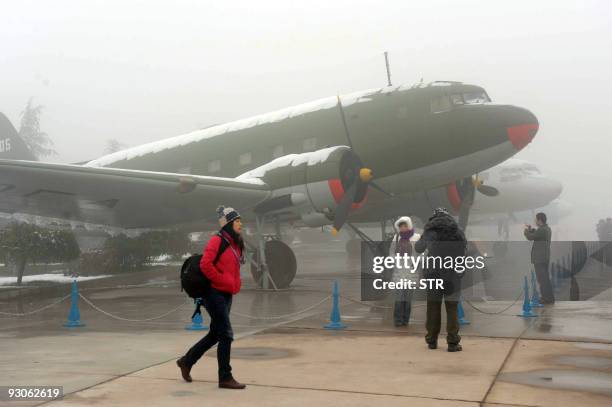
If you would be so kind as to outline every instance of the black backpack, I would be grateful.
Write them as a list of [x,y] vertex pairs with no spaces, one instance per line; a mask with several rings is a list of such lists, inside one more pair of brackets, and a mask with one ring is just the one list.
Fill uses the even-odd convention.
[[[210,281],[201,270],[200,266],[200,262],[202,258],[202,254],[193,254],[184,261],[180,271],[181,291],[185,291],[189,297],[195,299],[200,298],[204,298],[208,289],[211,286]],[[230,243],[221,235],[222,240],[220,246],[213,262],[215,266],[220,257],[227,248]]]

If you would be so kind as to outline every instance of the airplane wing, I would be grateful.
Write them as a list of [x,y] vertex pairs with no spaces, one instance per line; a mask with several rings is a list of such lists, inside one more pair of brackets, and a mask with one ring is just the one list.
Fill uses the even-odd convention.
[[216,222],[215,208],[220,204],[229,205],[244,213],[270,196],[270,188],[260,179],[239,179],[132,170],[2,159],[0,163],[0,213],[19,213],[127,228],[152,228],[184,223],[199,222],[212,223]]

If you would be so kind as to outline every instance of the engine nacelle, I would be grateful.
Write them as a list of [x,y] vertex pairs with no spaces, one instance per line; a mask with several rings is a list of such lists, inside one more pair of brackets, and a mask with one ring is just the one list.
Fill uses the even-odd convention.
[[[320,226],[329,223],[330,216],[343,196],[346,189],[355,181],[355,177],[359,177],[359,171],[361,164],[358,158],[348,146],[335,146],[311,152],[282,156],[266,164],[241,175],[237,178],[251,179],[255,178],[260,179],[270,186],[273,191],[272,197],[257,207],[255,211],[261,213],[270,214],[289,210],[300,216],[305,223],[310,226]],[[363,203],[366,193],[365,187],[358,196],[352,207],[358,207]]]

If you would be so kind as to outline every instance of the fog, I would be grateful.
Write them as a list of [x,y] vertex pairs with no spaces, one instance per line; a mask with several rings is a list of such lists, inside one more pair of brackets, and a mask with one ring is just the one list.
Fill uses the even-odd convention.
[[562,197],[576,207],[567,225],[581,238],[593,238],[596,219],[612,215],[612,140],[609,135],[612,113],[612,3],[605,1],[521,1],[505,2],[479,1],[404,1],[214,2],[208,1],[26,1],[5,3],[0,18],[0,108],[17,127],[20,113],[30,97],[44,106],[41,127],[53,138],[58,155],[48,159],[59,162],[77,162],[101,156],[110,137],[132,146],[184,133],[195,129],[331,95],[382,86],[386,83],[383,51],[389,51],[393,84],[411,84],[420,81],[457,80],[484,86],[494,101],[525,106],[537,114],[541,128],[534,142],[516,156],[536,163],[544,172],[563,181],[565,187]]

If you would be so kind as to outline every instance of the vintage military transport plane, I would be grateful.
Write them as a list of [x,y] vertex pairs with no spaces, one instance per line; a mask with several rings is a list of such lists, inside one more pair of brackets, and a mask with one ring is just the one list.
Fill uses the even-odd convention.
[[455,82],[435,82],[427,85],[387,87],[328,98],[142,145],[107,155],[80,165],[58,164],[22,160],[27,150],[11,125],[0,150],[0,212],[29,214],[125,228],[184,227],[188,230],[201,230],[216,225],[215,208],[220,204],[231,205],[241,212],[247,223],[255,221],[255,233],[249,247],[255,252],[253,274],[263,287],[288,287],[296,272],[295,255],[286,243],[265,235],[264,227],[289,223],[314,227],[332,224],[337,231],[347,222],[377,222],[407,212],[395,204],[398,196],[407,196],[442,187],[447,191],[446,199],[465,214],[476,190],[491,196],[498,194],[494,187],[488,187],[475,175],[513,156],[533,139],[538,129],[537,118],[525,108],[492,102],[483,87]]

